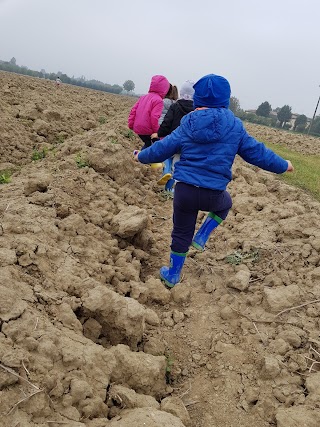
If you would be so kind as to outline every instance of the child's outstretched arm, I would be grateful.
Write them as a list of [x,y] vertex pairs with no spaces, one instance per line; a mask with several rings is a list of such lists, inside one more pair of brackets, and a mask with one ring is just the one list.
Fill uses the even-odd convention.
[[136,157],[138,161],[145,164],[161,162],[171,157],[176,153],[180,152],[181,148],[181,131],[179,127],[175,131],[163,139],[156,142],[154,144],[140,152]]
[[256,140],[251,136],[244,130],[243,136],[240,144],[238,149],[238,153],[243,159],[249,163],[271,172],[279,174],[283,173],[287,171],[289,172],[293,171],[293,167],[290,161],[286,160],[279,156],[270,149],[267,148],[263,143]]

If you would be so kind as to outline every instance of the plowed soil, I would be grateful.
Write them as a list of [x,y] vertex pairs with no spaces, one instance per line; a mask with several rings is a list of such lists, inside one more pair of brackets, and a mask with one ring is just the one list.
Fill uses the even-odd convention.
[[[82,427],[184,427],[302,427],[320,426],[320,344],[319,329],[320,299],[320,204],[301,190],[288,186],[273,175],[236,160],[229,189],[233,199],[233,208],[225,222],[214,232],[203,254],[191,249],[184,268],[182,282],[170,291],[158,279],[159,267],[168,264],[173,201],[156,184],[160,171],[132,161],[132,151],[141,147],[139,139],[126,129],[127,116],[135,99],[64,85],[57,88],[53,82],[0,72],[0,171],[11,171],[11,181],[0,185],[0,389],[1,427],[59,426]],[[292,149],[308,153],[319,153],[317,139],[248,124],[250,134],[261,140],[288,145]],[[199,214],[199,226],[205,216]]]

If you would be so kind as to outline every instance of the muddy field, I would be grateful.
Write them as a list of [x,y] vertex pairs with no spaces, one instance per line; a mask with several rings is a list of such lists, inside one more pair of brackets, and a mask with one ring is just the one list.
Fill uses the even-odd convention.
[[[159,267],[168,263],[171,226],[172,200],[165,197],[156,183],[160,171],[133,162],[131,151],[141,146],[139,140],[127,130],[126,120],[134,99],[64,85],[58,88],[50,81],[0,73],[0,171],[11,170],[11,182],[0,185],[0,390],[1,426],[6,427],[106,427],[272,427],[316,427],[320,425],[320,339],[319,335],[320,293],[320,204],[301,191],[283,183],[271,174],[245,164],[239,158],[234,166],[234,178],[229,187],[234,203],[232,211],[210,240],[207,251],[199,253],[191,249],[184,268],[182,282],[169,292],[158,279]],[[309,153],[316,153],[317,140],[248,124],[248,129],[255,137]]]

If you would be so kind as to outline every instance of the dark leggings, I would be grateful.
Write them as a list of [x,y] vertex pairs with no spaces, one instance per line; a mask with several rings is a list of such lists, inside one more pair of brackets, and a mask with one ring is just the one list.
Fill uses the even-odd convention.
[[182,253],[186,253],[189,249],[194,235],[197,217],[199,211],[212,212],[224,220],[227,216],[229,211],[232,206],[232,202],[230,194],[226,191],[214,190],[198,187],[180,182],[177,182],[175,189],[173,206],[174,210],[173,215],[173,225],[171,251]]
[[143,142],[144,142],[144,146],[141,149],[141,151],[145,149],[146,148],[150,147],[152,143],[151,139],[151,135],[138,135]]

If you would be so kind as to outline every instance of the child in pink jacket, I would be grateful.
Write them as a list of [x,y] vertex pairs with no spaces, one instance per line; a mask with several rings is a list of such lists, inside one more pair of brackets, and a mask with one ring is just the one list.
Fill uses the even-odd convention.
[[172,87],[167,79],[167,78],[161,75],[156,75],[152,77],[150,87],[147,95],[141,96],[131,110],[128,119],[128,127],[138,135],[144,143],[142,150],[150,146],[152,142],[151,137],[152,133],[157,133],[159,126],[159,121],[163,108],[163,100]]

